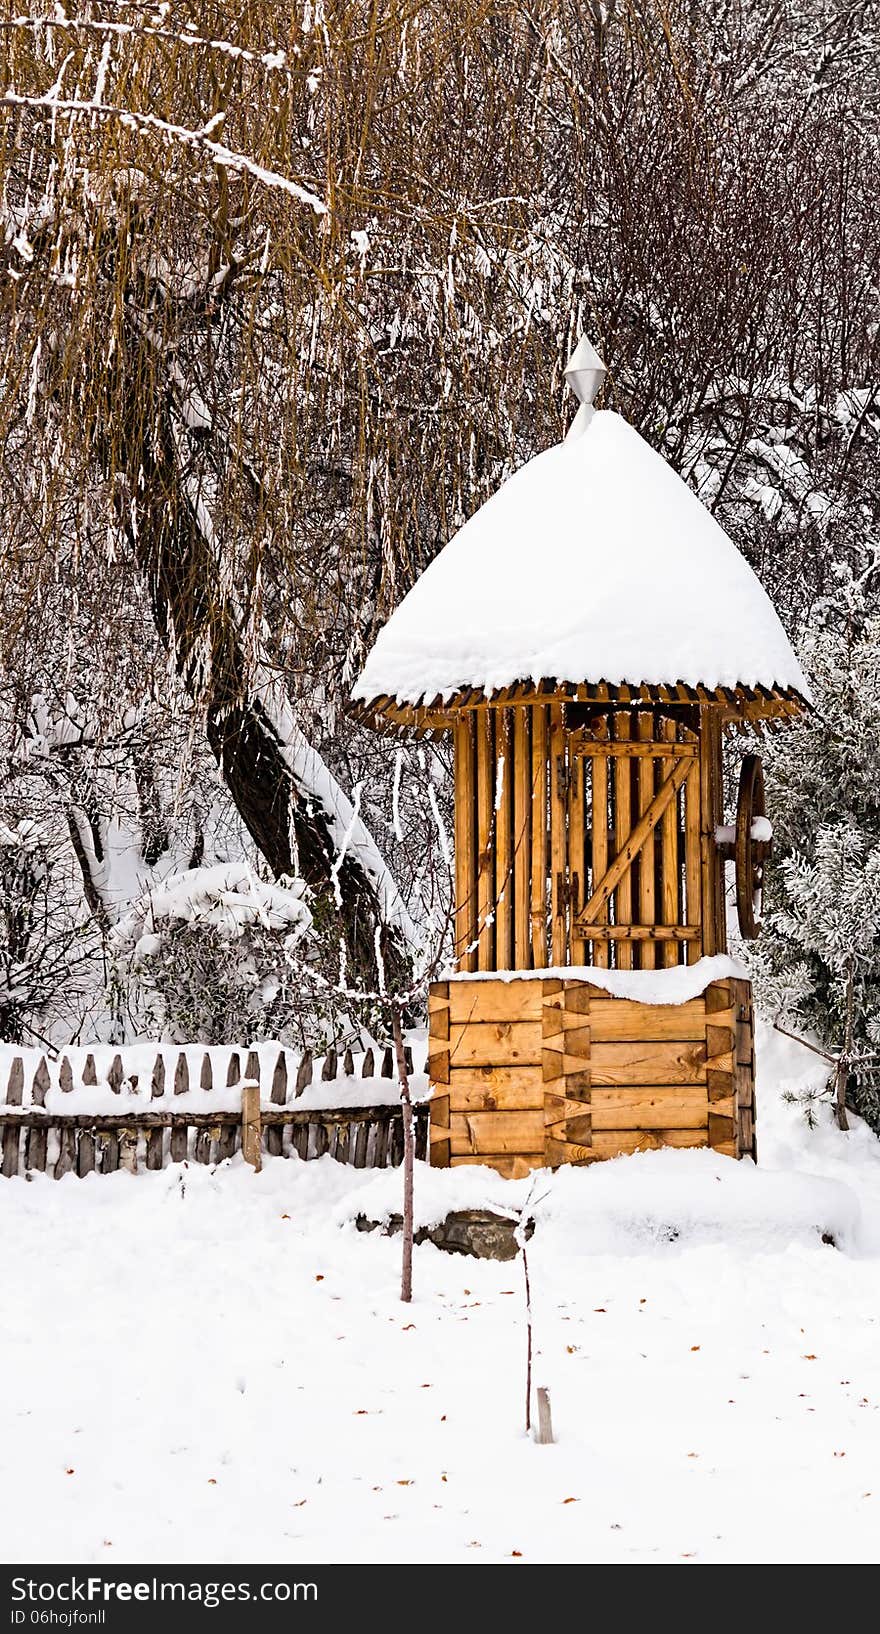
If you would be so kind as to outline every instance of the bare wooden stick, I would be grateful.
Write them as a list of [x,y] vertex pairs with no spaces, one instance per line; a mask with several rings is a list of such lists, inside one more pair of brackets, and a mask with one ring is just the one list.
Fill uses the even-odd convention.
[[400,1096],[403,1116],[404,1150],[403,1244],[401,1286],[401,1301],[409,1303],[412,1299],[413,1218],[414,1162],[413,1120],[408,1067],[403,1039],[400,1009],[395,1004],[392,1014],[394,1044],[400,1088]]
[[538,1423],[536,1435],[536,1442],[541,1445],[553,1444],[554,1440],[549,1389],[540,1385],[537,1389]]

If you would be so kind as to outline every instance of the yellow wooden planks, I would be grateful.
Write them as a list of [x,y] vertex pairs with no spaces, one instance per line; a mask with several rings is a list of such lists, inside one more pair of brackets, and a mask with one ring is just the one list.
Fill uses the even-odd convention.
[[455,1023],[490,1021],[540,1020],[542,1010],[542,983],[537,978],[523,981],[503,981],[481,980],[472,982],[454,981],[449,983],[450,1020]]
[[[639,921],[644,926],[654,926],[656,914],[656,871],[655,866],[656,834],[652,831],[647,837],[638,859],[639,905]],[[655,792],[655,759],[644,756],[638,760],[637,773],[640,820],[649,811]],[[653,737],[653,720],[650,714],[640,713],[637,719],[640,747],[645,748],[651,744]],[[652,970],[655,966],[655,948],[651,940],[646,940],[639,950],[640,968]],[[667,815],[664,811],[661,823]]]
[[669,1086],[650,1090],[643,1087],[626,1090],[592,1089],[590,1099],[590,1112],[594,1131],[611,1130],[702,1129],[705,1133],[708,1128],[709,1104],[705,1090],[695,1087],[684,1094],[681,1086]]
[[450,1066],[455,1067],[474,1065],[512,1065],[541,1062],[542,1030],[540,1021],[528,1022],[510,1022],[450,1023]]
[[512,784],[513,788],[514,900],[514,930],[513,947],[514,969],[531,969],[531,800],[532,782],[530,712],[526,707],[514,709]]
[[450,1142],[452,1155],[475,1155],[485,1152],[505,1154],[523,1154],[541,1150],[544,1138],[544,1118],[543,1109],[520,1111],[470,1112],[450,1112]]
[[495,969],[510,969],[513,963],[513,903],[514,899],[513,820],[513,785],[514,771],[512,761],[513,736],[509,710],[498,713],[496,728],[495,757]]
[[502,1067],[453,1068],[450,1074],[449,1087],[450,1102],[456,1111],[494,1111],[541,1110],[545,1103],[545,1088],[541,1066],[525,1066],[516,1068]]
[[[589,1058],[589,1068],[593,1085],[659,1085],[706,1083],[707,1071],[705,1042],[658,1042],[637,1040],[614,1042],[593,1042]],[[566,1052],[570,1050],[566,1034]]]
[[532,708],[531,753],[532,775],[531,800],[531,889],[530,934],[533,968],[545,968],[548,962],[547,919],[548,822],[548,712],[545,706],[537,705]]
[[476,969],[477,959],[476,780],[475,724],[472,716],[462,716],[456,721],[454,731],[455,780],[455,817],[454,830],[456,897],[455,918],[455,938],[456,958],[459,969],[470,971]]
[[489,971],[495,968],[495,940],[494,797],[495,790],[494,719],[492,712],[487,711],[477,717],[476,770],[477,847],[478,970]]

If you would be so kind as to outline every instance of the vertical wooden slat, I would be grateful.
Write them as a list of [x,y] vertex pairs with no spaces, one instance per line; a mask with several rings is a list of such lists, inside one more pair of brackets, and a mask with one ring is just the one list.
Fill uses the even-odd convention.
[[550,857],[552,914],[551,953],[553,965],[564,965],[568,958],[568,873],[567,840],[568,773],[563,712],[562,705],[552,705],[550,712],[549,748],[551,853]]
[[531,758],[532,769],[531,788],[531,894],[530,931],[533,968],[543,968],[547,966],[547,778],[548,734],[547,709],[542,705],[536,705],[532,707]]
[[[17,1176],[19,1163],[20,1125],[16,1120],[10,1120],[4,1127],[2,1141],[2,1176],[7,1177]],[[11,1066],[6,1095],[6,1104],[12,1106],[21,1105],[23,1100],[24,1074],[23,1058],[15,1057]]]
[[700,709],[700,787],[701,801],[700,824],[702,896],[702,952],[708,955],[726,952],[726,936],[723,873],[715,837],[715,829],[723,820],[723,804],[721,752],[721,730],[718,709],[712,705]]
[[313,1082],[313,1058],[311,1050],[305,1050],[301,1056],[297,1071],[295,1085],[295,1099],[303,1094],[304,1089]]
[[585,779],[586,771],[583,757],[570,755],[569,766],[569,860],[571,935],[570,953],[572,964],[584,964],[587,959],[587,942],[581,937],[575,936],[574,927],[575,917],[585,904],[586,849],[585,832]]
[[[605,873],[608,867],[609,831],[608,801],[609,791],[608,758],[603,755],[596,754],[591,757],[592,773],[591,810],[592,842],[592,877],[590,887],[591,891]],[[608,941],[594,940],[592,947],[592,961],[598,968],[608,968],[611,959]],[[607,907],[602,910],[600,918],[601,923],[607,923],[608,914]]]
[[75,1127],[69,1124],[62,1124],[60,1130],[59,1151],[54,1170],[54,1177],[60,1180],[65,1174],[75,1171],[77,1158],[76,1145],[76,1132]]
[[[629,757],[621,755],[614,759],[615,809],[615,854],[619,853],[629,836],[632,826],[632,762]],[[626,870],[615,892],[616,922],[621,925],[632,924],[633,915],[631,870]],[[633,968],[633,943],[622,940],[616,944],[616,958],[619,968]],[[615,737],[624,742],[631,737],[631,722],[628,714],[620,713],[615,716]]]
[[[288,1081],[286,1051],[282,1048],[279,1053],[273,1073],[270,1097],[273,1104],[284,1106],[287,1100]],[[266,1145],[269,1155],[282,1156],[283,1146],[283,1131],[281,1125],[271,1125],[266,1130]]]
[[531,785],[530,709],[521,705],[513,711],[513,820],[515,853],[514,858],[514,928],[513,957],[515,970],[531,968],[531,937],[530,933]]
[[495,763],[495,890],[496,913],[495,936],[495,969],[511,969],[513,960],[513,899],[514,895],[512,834],[513,826],[513,736],[510,710],[500,710],[496,724]]
[[494,968],[495,939],[494,932],[495,881],[494,858],[494,710],[484,709],[478,715],[476,726],[477,751],[476,758],[477,850],[478,970],[489,971]]
[[[653,925],[656,921],[656,881],[655,870],[656,848],[656,832],[651,832],[640,854],[639,867],[639,919],[642,924]],[[640,756],[638,762],[639,817],[643,814],[650,804],[654,794],[654,778],[656,762],[648,756]],[[637,719],[638,740],[649,743],[653,738],[653,721],[650,714],[640,713]],[[655,967],[655,945],[649,941],[640,946],[640,958],[641,968],[651,969]]]
[[[188,1129],[186,1123],[171,1126],[169,1148],[170,1161],[174,1163],[186,1161],[188,1154]],[[185,1094],[189,1091],[190,1083],[189,1063],[185,1052],[180,1050],[175,1068],[174,1081],[174,1096]],[[157,1137],[154,1142],[152,1135],[148,1138],[147,1153],[147,1167],[162,1167],[162,1130],[154,1132]],[[155,1161],[151,1162],[151,1155]]]
[[459,969],[470,972],[476,969],[476,932],[477,910],[476,879],[476,762],[474,716],[472,712],[458,717],[454,729],[455,785],[455,823],[454,828],[456,888],[455,933],[456,960]]
[[[25,1158],[25,1170],[33,1169],[45,1173],[47,1157],[47,1128],[37,1126],[29,1131],[26,1141]],[[34,1075],[32,1087],[32,1105],[44,1107],[46,1094],[50,1086],[49,1072],[45,1057],[41,1057]],[[65,1057],[62,1061],[59,1073],[59,1082],[64,1093],[73,1088],[73,1079],[69,1060]],[[62,1079],[62,1073],[66,1063],[67,1075]]]
[[100,1170],[101,1174],[116,1172],[119,1165],[119,1138],[117,1133],[109,1132],[102,1135],[100,1139]]
[[[682,922],[679,918],[679,898],[680,892],[678,842],[678,799],[665,810],[661,822],[661,902],[662,924],[676,924]],[[665,941],[662,945],[662,962],[665,967],[671,967],[679,963],[679,945],[673,941]],[[676,740],[676,722],[672,719],[665,719],[662,725],[662,735],[665,741],[673,744]]]
[[[688,775],[684,788],[685,818],[685,872],[686,924],[699,928],[701,921],[701,861],[700,838],[700,774],[699,763],[694,763]],[[687,963],[695,963],[703,951],[699,938],[687,942]]]
[[77,1172],[80,1177],[84,1177],[95,1170],[96,1150],[96,1139],[94,1133],[88,1130],[80,1130],[78,1139],[77,1152]]

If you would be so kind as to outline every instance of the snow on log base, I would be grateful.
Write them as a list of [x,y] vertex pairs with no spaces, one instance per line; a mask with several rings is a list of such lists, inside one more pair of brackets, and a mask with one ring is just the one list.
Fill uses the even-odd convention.
[[588,683],[789,688],[808,698],[807,684],[772,604],[752,570],[720,526],[672,468],[616,413],[601,410],[571,429],[575,434],[520,467],[462,528],[432,562],[381,631],[355,688],[355,698],[368,703],[384,694],[412,706],[474,686],[488,692],[520,682]]

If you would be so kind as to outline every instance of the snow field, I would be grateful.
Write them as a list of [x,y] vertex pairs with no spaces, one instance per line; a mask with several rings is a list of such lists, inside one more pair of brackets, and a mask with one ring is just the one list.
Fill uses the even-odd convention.
[[[656,1153],[559,1176],[530,1250],[538,1383],[550,1386],[557,1445],[540,1448],[523,1435],[524,1324],[521,1265],[478,1262],[417,1248],[413,1306],[398,1303],[399,1243],[338,1222],[400,1177],[351,1170],[330,1161],[269,1160],[260,1176],[232,1166],[0,1184],[4,1335],[0,1427],[4,1559],[89,1562],[560,1561],[658,1562],[876,1560],[880,1503],[880,1299],[880,1144],[860,1125],[843,1138],[825,1121],[813,1133],[778,1091],[815,1079],[816,1059],[762,1034],[759,1093],[760,1172],[697,1152]],[[446,1178],[459,1201],[475,1175],[426,1176],[420,1169],[416,1190],[429,1214],[437,1181]],[[840,1249],[823,1246],[813,1218],[842,1232]],[[507,1183],[488,1177],[482,1195],[506,1193]]]

